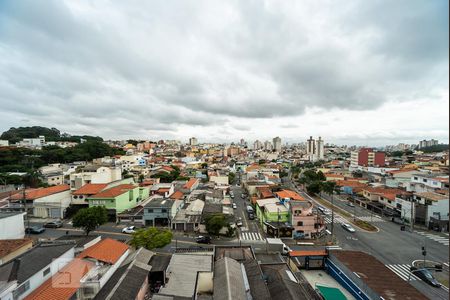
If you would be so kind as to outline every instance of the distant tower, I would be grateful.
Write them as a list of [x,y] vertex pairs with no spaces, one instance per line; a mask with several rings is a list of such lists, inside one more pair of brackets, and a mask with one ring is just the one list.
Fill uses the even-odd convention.
[[197,138],[193,137],[192,136],[189,140],[189,145],[193,146],[197,145]]
[[273,144],[274,150],[278,151],[276,152],[281,152],[281,138],[277,137],[276,137],[274,138],[273,139]]
[[315,157],[319,160],[325,159],[324,158],[324,141],[323,141],[320,136],[317,141],[316,139],[316,144],[315,151],[316,149]]

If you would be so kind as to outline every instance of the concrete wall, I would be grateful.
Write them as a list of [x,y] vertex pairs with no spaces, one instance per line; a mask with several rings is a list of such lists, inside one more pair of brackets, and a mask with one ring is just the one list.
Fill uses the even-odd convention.
[[0,219],[0,239],[20,239],[24,238],[25,232],[24,221],[24,217],[25,213],[18,213],[18,214]]

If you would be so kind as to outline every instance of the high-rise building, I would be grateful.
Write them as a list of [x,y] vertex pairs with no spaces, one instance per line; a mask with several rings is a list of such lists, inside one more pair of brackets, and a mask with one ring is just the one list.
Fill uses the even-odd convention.
[[312,136],[310,136],[310,137],[307,141],[306,146],[306,152],[307,156],[310,161],[315,161],[324,159],[324,140],[320,139],[322,138],[320,137],[316,140],[312,138]]
[[269,141],[265,141],[264,144],[264,150],[272,151],[273,147],[271,142]]
[[275,151],[280,152],[281,152],[281,139],[280,137],[277,137],[273,138],[273,147]]
[[197,138],[193,137],[192,136],[189,140],[189,145],[193,146],[197,145]]
[[355,168],[355,167],[359,166],[368,167],[381,167],[385,166],[385,153],[380,151],[375,151],[371,148],[362,148],[357,151],[352,151],[351,154],[351,167]]
[[259,140],[256,140],[253,145],[253,149],[256,150],[262,149],[263,147],[262,141],[261,143]]
[[432,139],[430,140],[423,140],[419,142],[419,149],[432,146],[438,145],[438,140]]

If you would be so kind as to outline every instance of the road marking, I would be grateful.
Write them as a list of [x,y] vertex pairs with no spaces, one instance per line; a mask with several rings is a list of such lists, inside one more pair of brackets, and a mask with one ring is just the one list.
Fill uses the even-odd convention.
[[430,233],[419,231],[414,231],[418,234],[428,238],[444,245],[448,246],[450,245],[449,238]]
[[240,240],[260,240],[265,241],[265,238],[262,237],[260,233],[256,232],[241,232],[240,236]]
[[449,292],[449,288],[441,284],[441,288],[448,292]]
[[419,280],[419,278],[417,276],[410,272],[410,265],[408,264],[386,264],[388,265],[384,265],[405,281],[408,281],[408,278],[410,278],[410,280]]
[[333,245],[331,246],[326,246],[326,249],[329,250],[342,250],[342,248],[338,245]]
[[357,218],[363,221],[370,222],[385,222],[387,221],[378,216],[374,215],[374,216],[370,217],[372,216],[357,216]]

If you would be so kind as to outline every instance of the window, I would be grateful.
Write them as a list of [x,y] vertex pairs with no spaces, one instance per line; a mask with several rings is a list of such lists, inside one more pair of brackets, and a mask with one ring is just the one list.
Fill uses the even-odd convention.
[[163,213],[166,213],[167,211],[167,209],[161,209],[162,214]]
[[297,226],[303,226],[303,221],[298,221],[297,224]]
[[30,287],[29,281],[26,281],[16,289],[13,293],[14,298],[17,298],[29,289]]
[[78,199],[78,196],[74,196],[74,199]]
[[43,275],[44,277],[50,273],[50,267],[48,268],[43,271]]
[[80,194],[79,199],[83,199],[83,196],[81,195]]
[[414,180],[418,180],[418,177],[414,177]]
[[148,214],[149,213],[153,213],[153,209],[147,209]]

